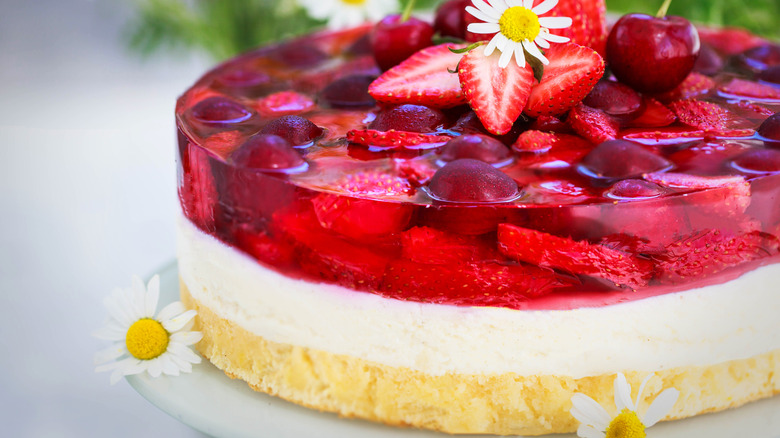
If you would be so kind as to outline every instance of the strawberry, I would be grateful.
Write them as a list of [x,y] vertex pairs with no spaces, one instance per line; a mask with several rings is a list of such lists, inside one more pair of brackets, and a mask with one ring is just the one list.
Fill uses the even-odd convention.
[[619,123],[614,119],[602,111],[597,109],[591,108],[579,102],[570,112],[567,121],[574,131],[583,137],[595,144],[599,144],[605,141],[615,139],[619,129]]
[[457,264],[431,265],[408,261],[399,260],[391,263],[388,267],[383,281],[381,295],[393,298],[453,305],[486,306],[496,306],[520,309],[528,299],[545,295],[564,285],[552,271],[530,266],[489,262],[473,262]]
[[203,230],[212,233],[216,232],[215,220],[219,202],[218,195],[210,163],[212,159],[207,151],[198,146],[189,143],[180,146],[181,150],[181,167],[179,187],[179,197],[184,215],[188,218],[197,226]]
[[754,117],[758,116],[763,120],[775,113],[771,110],[763,106],[744,100],[739,100],[735,105],[744,112],[748,114],[747,117],[753,116]]
[[533,264],[541,267],[557,269],[575,274],[583,274],[605,279],[617,285],[635,288],[646,285],[652,274],[652,263],[627,253],[585,241],[578,241],[504,223],[499,225],[498,232],[499,250],[508,258]]
[[409,181],[410,184],[415,187],[420,187],[428,183],[438,169],[438,166],[437,166],[426,159],[393,159],[394,168],[398,173],[402,177]]
[[[573,22],[572,26],[564,29],[557,29],[552,32],[558,35],[569,37],[573,43],[574,43],[592,48],[603,53],[607,35],[606,20],[606,6],[604,0],[560,0],[556,6],[550,13],[544,16],[560,16],[572,18]],[[534,6],[541,4],[542,0],[536,0]]]
[[680,122],[684,124],[700,130],[711,131],[720,131],[726,129],[726,124],[727,112],[717,104],[693,99],[691,100],[683,100],[672,102],[669,107],[677,116]]
[[519,152],[546,152],[557,142],[558,138],[556,134],[533,130],[529,130],[522,133],[514,143],[512,149]]
[[706,94],[715,88],[715,81],[707,76],[696,72],[691,72],[677,88],[667,92],[655,95],[658,100],[665,103],[669,103],[678,100],[683,100]]
[[261,100],[255,105],[255,109],[264,116],[269,117],[279,117],[285,115],[293,115],[302,113],[314,107],[314,101],[307,96],[293,91],[282,91],[270,95]]
[[274,239],[265,230],[256,230],[252,227],[246,224],[240,224],[231,230],[236,246],[258,260],[264,263],[277,268],[292,265],[294,255],[292,246],[280,239]]
[[224,160],[236,149],[241,145],[240,139],[244,136],[240,131],[234,130],[232,131],[224,131],[216,133],[203,140],[203,146]]
[[385,147],[395,149],[402,149],[406,147],[426,145],[429,146],[437,146],[443,144],[453,138],[447,135],[431,135],[413,132],[391,130],[387,131],[380,131],[368,129],[362,130],[349,130],[346,135],[347,140],[353,143],[365,146]]
[[702,42],[710,45],[724,55],[735,55],[743,52],[749,49],[766,44],[766,40],[756,36],[744,29],[732,28],[718,28],[720,29],[698,27],[698,32]]
[[736,78],[719,88],[719,91],[726,94],[741,97],[763,99],[780,99],[780,88],[769,85]]
[[533,88],[524,112],[531,117],[548,116],[555,116],[563,114],[585,98],[604,74],[605,62],[599,54],[589,48],[572,43],[553,44],[551,48],[546,50],[546,55],[550,62],[544,69],[540,83]]
[[558,118],[553,116],[540,116],[534,120],[529,127],[529,129],[534,130],[550,132],[563,133],[572,133],[570,126],[565,123]]
[[484,55],[485,46],[480,46],[466,54],[461,60],[458,67],[458,75],[463,92],[466,99],[488,132],[497,135],[502,135],[508,133],[525,108],[534,80],[532,67],[528,64],[521,68],[513,60],[504,68],[499,67],[498,62],[501,54],[497,49],[489,57]]
[[679,283],[708,277],[729,268],[765,257],[775,252],[776,242],[763,233],[757,232],[752,232],[740,235],[715,229],[706,229],[685,237],[669,245],[665,253],[654,257],[657,262],[657,277],[661,283]]
[[324,228],[354,239],[376,238],[401,232],[409,225],[413,212],[413,207],[395,202],[387,202],[348,196],[396,196],[410,194],[413,190],[407,181],[390,174],[378,172],[363,172],[348,175],[333,186],[350,194],[346,196],[327,193],[320,193],[311,200],[319,224]]
[[386,104],[401,104],[405,103],[423,105],[438,108],[448,108],[464,104],[465,100],[457,76],[447,70],[454,70],[463,55],[454,53],[449,49],[463,47],[450,44],[437,45],[419,51],[398,65],[391,68],[369,85],[368,93],[378,102]]
[[675,122],[677,119],[676,115],[669,109],[657,100],[649,97],[643,97],[644,104],[645,108],[641,114],[635,119],[631,121],[626,125],[629,127],[638,127],[655,128],[668,126]]
[[478,254],[487,252],[479,246],[480,240],[476,237],[446,232],[423,226],[417,226],[406,231],[401,235],[402,254],[404,258],[418,263],[440,265],[470,261]]
[[688,128],[674,128],[666,128],[653,131],[638,131],[628,132],[622,135],[623,139],[634,141],[645,144],[669,144],[684,143],[696,140],[707,140],[724,139],[747,138],[752,137],[756,132],[751,129],[740,129],[713,131],[695,130]]

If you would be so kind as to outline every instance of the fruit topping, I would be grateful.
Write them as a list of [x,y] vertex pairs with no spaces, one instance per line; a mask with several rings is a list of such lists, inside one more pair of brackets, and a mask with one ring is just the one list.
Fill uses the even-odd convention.
[[427,48],[416,53],[398,65],[385,72],[370,85],[369,90],[370,95],[379,102],[388,104],[407,103],[423,105],[438,108],[450,108],[465,103],[458,76],[449,72],[456,68],[463,55],[451,52],[450,48],[459,48],[459,46],[445,44]]
[[585,241],[578,241],[508,224],[500,224],[498,228],[498,243],[500,252],[511,259],[528,263],[538,266],[555,269],[574,274],[581,274],[603,278],[619,286],[626,286],[633,289],[646,285],[652,274],[653,266],[651,262],[621,251]]
[[373,29],[371,35],[371,43],[375,60],[382,70],[387,70],[399,64],[418,51],[431,45],[434,32],[433,25],[416,18],[395,14],[383,18]]
[[439,160],[445,163],[459,159],[468,158],[479,160],[497,167],[500,167],[511,162],[512,156],[510,149],[506,147],[503,143],[489,136],[478,134],[471,134],[456,137],[449,141],[440,151]]
[[740,154],[745,151],[748,146],[737,142],[722,140],[714,140],[697,142],[681,150],[674,153],[669,157],[675,164],[675,169],[677,172],[686,173],[697,175],[722,175],[724,171],[724,166],[735,156]]
[[780,172],[780,151],[773,149],[758,149],[748,151],[735,158],[732,162],[732,166],[737,170],[743,173],[751,175],[774,173]]
[[302,94],[292,91],[283,91],[274,93],[259,101],[256,105],[256,109],[263,115],[267,117],[275,117],[302,113],[311,109],[315,104],[310,98]]
[[296,172],[305,171],[308,166],[306,162],[287,140],[276,135],[266,134],[258,134],[251,137],[240,146],[230,157],[230,162],[244,168],[283,172]]
[[465,40],[466,21],[465,20],[466,13],[464,9],[472,4],[471,0],[449,0],[442,3],[436,10],[433,26],[435,31],[441,36],[447,36]]
[[685,78],[682,83],[672,90],[664,93],[658,94],[654,97],[665,103],[669,103],[678,100],[689,99],[706,94],[715,88],[715,81],[708,77],[698,73],[693,72]]
[[709,44],[702,43],[698,57],[694,66],[694,72],[709,76],[713,76],[719,73],[724,66],[724,60]]
[[248,92],[271,83],[270,76],[260,71],[248,69],[234,69],[221,74],[214,80],[218,85],[225,88]]
[[547,152],[555,144],[559,137],[553,133],[543,132],[536,130],[529,130],[524,132],[523,132],[513,144],[512,147],[515,151],[522,152]]
[[754,82],[738,78],[735,78],[723,86],[719,87],[719,91],[725,94],[734,96],[761,99],[769,99],[773,100],[780,99],[780,88],[779,88],[766,84]]
[[215,186],[208,152],[200,147],[190,144],[180,144],[182,171],[179,184],[179,197],[184,215],[188,218],[197,226],[207,232],[212,233],[216,231],[215,223],[216,209],[218,205],[219,195]]
[[766,44],[765,40],[752,34],[744,29],[734,28],[724,28],[720,29],[710,28],[699,28],[700,37],[702,42],[711,46],[720,53],[724,55],[733,55],[738,54],[755,47]]
[[615,139],[619,129],[619,122],[600,110],[589,107],[579,102],[571,111],[566,121],[576,133],[596,144]]
[[240,146],[240,140],[242,136],[241,132],[233,130],[234,131],[224,131],[218,132],[204,139],[202,143],[205,148],[225,160],[234,150]]
[[666,1],[656,17],[643,14],[629,14],[621,17],[611,30],[607,42],[607,61],[618,80],[643,93],[658,93],[673,90],[691,73],[699,53],[700,42],[697,30],[689,21],[681,17],[665,16],[670,0]]
[[233,237],[236,241],[238,247],[256,259],[273,267],[281,268],[286,267],[293,263],[294,259],[294,252],[292,246],[288,245],[281,241],[270,236],[267,231],[254,229],[250,226],[246,224],[241,224],[233,230]]
[[414,227],[403,233],[401,237],[402,255],[405,259],[418,263],[440,265],[470,261],[479,255],[478,239],[473,236],[466,236],[423,226]]
[[513,125],[525,108],[534,80],[533,72],[530,66],[520,67],[515,63],[510,63],[504,68],[500,67],[498,63],[501,54],[495,52],[489,56],[484,55],[484,46],[480,46],[467,54],[462,58],[458,67],[458,75],[465,98],[489,133],[500,135],[506,134],[511,130]]
[[763,138],[768,145],[775,146],[780,143],[780,112],[779,112],[767,118],[760,126],[757,133]]
[[664,158],[649,151],[643,147],[632,142],[621,140],[612,140],[601,143],[588,154],[582,161],[580,169],[583,173],[594,178],[621,179],[637,177],[647,173],[659,171],[671,168],[673,164]]
[[446,135],[430,135],[413,132],[392,130],[388,131],[367,130],[352,130],[346,133],[347,140],[355,144],[370,147],[401,149],[409,147],[416,147],[420,146],[433,147],[439,146],[449,141],[453,137]]
[[727,112],[717,104],[696,100],[682,100],[670,103],[670,108],[677,116],[680,122],[684,124],[700,130],[711,131],[718,131],[726,129],[726,122]]
[[259,132],[262,134],[270,134],[279,136],[287,140],[293,147],[298,147],[311,145],[316,138],[320,137],[323,133],[322,129],[307,119],[299,116],[291,115],[279,117],[272,121]]
[[298,69],[306,69],[315,67],[328,59],[328,55],[319,48],[305,40],[296,40],[287,47],[280,47],[271,53],[271,58],[283,65]]
[[214,96],[205,99],[194,105],[191,110],[192,118],[200,123],[212,125],[226,125],[239,123],[247,120],[252,117],[252,112],[242,105],[232,100],[222,97]]
[[457,203],[496,203],[509,201],[515,199],[519,196],[519,188],[513,179],[494,167],[482,161],[467,158],[453,161],[447,164],[437,171],[428,185],[428,192],[432,198],[439,201]]
[[348,109],[359,108],[367,108],[375,106],[375,101],[368,92],[368,88],[375,78],[373,76],[361,75],[353,75],[344,77],[333,82],[323,89],[319,95],[318,102],[327,107]]
[[620,83],[608,80],[602,80],[597,83],[593,89],[582,101],[586,105],[593,108],[601,110],[608,115],[623,123],[629,122],[641,114],[644,108],[644,102],[642,96],[629,87]]
[[604,0],[560,0],[551,15],[554,16],[571,17],[573,21],[572,26],[560,30],[558,33],[562,36],[571,38],[571,42],[585,46],[590,47],[599,52],[604,54],[604,45],[607,37],[606,18],[606,5]]
[[648,97],[643,97],[643,103],[644,109],[637,117],[629,122],[626,126],[633,127],[639,127],[656,128],[668,126],[675,122],[677,119],[676,115],[664,105],[655,99]]
[[763,82],[769,83],[771,84],[780,85],[780,65],[776,65],[778,66],[773,66],[768,68],[757,75],[758,79]]
[[755,131],[748,129],[743,129],[716,131],[692,130],[689,128],[676,128],[672,127],[652,131],[636,132],[624,134],[622,138],[628,140],[644,144],[667,144],[684,143],[689,141],[706,139],[708,141],[719,139],[725,139],[748,138],[754,135]]
[[733,61],[738,67],[742,67],[757,73],[765,70],[770,67],[780,65],[780,45],[772,44],[766,44],[751,48],[736,56]]
[[604,74],[605,65],[602,57],[591,49],[572,43],[554,45],[545,52],[550,62],[545,67],[540,83],[533,88],[529,97],[527,106],[523,112],[532,117],[547,116],[555,116],[563,114],[585,98],[594,88]]
[[666,190],[654,183],[647,181],[636,179],[626,179],[618,182],[612,186],[609,190],[605,192],[605,196],[613,199],[622,200],[636,200],[656,198],[666,193]]
[[446,116],[439,110],[420,105],[404,104],[384,110],[378,114],[376,118],[368,125],[369,129],[380,131],[388,131],[392,130],[425,133],[430,133],[435,131],[446,122]]

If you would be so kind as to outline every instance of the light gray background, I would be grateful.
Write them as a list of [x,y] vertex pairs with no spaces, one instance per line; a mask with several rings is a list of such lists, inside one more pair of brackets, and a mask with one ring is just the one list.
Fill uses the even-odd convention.
[[0,436],[12,437],[201,437],[198,433],[163,413],[134,392],[124,380],[112,388],[108,373],[94,374],[92,355],[106,344],[89,336],[107,317],[101,301],[115,286],[129,286],[132,274],[147,276],[174,257],[174,219],[177,212],[174,151],[175,135],[173,113],[175,98],[208,67],[209,61],[201,58],[158,56],[144,62],[126,51],[120,37],[132,12],[130,0],[0,0],[0,223]]

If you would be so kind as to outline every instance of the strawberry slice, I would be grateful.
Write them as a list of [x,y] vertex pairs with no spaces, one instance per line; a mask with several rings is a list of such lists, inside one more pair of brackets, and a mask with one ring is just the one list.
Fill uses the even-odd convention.
[[698,27],[699,36],[702,42],[710,45],[724,55],[735,55],[752,48],[767,44],[767,40],[754,35],[746,30],[737,28],[712,28]]
[[466,103],[457,75],[447,71],[455,69],[463,55],[454,53],[449,49],[464,47],[451,44],[444,44],[423,49],[417,52],[407,59],[384,73],[369,85],[368,92],[377,102],[388,104],[401,104],[405,103],[423,105],[438,108],[449,108]]
[[678,100],[683,100],[706,94],[715,88],[715,81],[707,76],[696,72],[691,72],[686,78],[678,87],[670,91],[656,95],[655,97],[662,102],[669,103]]
[[578,241],[504,223],[498,226],[498,242],[501,253],[513,260],[521,261],[542,267],[556,269],[576,274],[584,274],[605,279],[617,285],[635,288],[646,285],[652,275],[653,267],[651,262],[621,251],[583,241]]
[[554,44],[545,52],[550,62],[545,68],[540,83],[532,89],[527,106],[523,112],[532,117],[561,115],[583,100],[594,87],[604,74],[605,63],[601,56],[592,49],[572,43]]
[[270,95],[261,100],[255,105],[255,109],[264,116],[269,117],[279,117],[285,115],[294,115],[302,113],[314,107],[314,101],[307,96],[293,91],[282,91]]
[[476,254],[488,252],[479,246],[480,240],[476,237],[451,233],[424,226],[417,226],[406,231],[401,235],[402,256],[406,259],[419,263],[441,265],[464,262],[474,259]]
[[714,131],[696,130],[692,130],[689,128],[682,129],[675,127],[652,131],[648,131],[630,132],[622,135],[623,139],[629,140],[645,144],[673,144],[705,139],[708,140],[725,139],[748,138],[755,135],[755,130],[749,129],[718,130]]
[[680,122],[684,124],[700,130],[711,131],[720,131],[726,129],[726,119],[728,115],[727,111],[714,103],[701,101],[693,99],[691,100],[682,100],[671,103],[669,107],[677,116]]
[[[560,16],[572,18],[573,22],[572,26],[564,29],[557,29],[553,32],[557,35],[568,37],[575,43],[592,48],[603,53],[607,36],[606,19],[606,6],[604,0],[560,0],[556,6],[547,16]],[[535,0],[534,6],[541,4],[543,0]]]
[[224,160],[235,150],[240,146],[243,135],[240,131],[234,130],[230,131],[224,131],[216,133],[206,138],[202,143],[204,147],[220,157]]
[[643,97],[645,108],[641,114],[635,119],[631,121],[626,125],[629,127],[636,127],[655,128],[668,126],[675,122],[677,119],[676,115],[664,105],[657,100],[649,97]]
[[555,134],[534,130],[529,130],[522,133],[514,143],[512,149],[519,152],[544,152],[550,150],[557,141],[559,137]]
[[670,172],[662,173],[657,172],[644,175],[645,180],[650,181],[667,188],[699,191],[708,190],[705,192],[693,194],[685,198],[690,203],[690,207],[697,206],[687,211],[691,222],[697,224],[723,221],[725,217],[729,223],[727,227],[732,227],[743,219],[742,215],[750,204],[751,200],[751,185],[744,177],[735,175],[725,176],[701,176]]
[[570,112],[567,121],[574,131],[583,137],[595,144],[599,144],[605,141],[612,140],[616,138],[619,128],[619,124],[616,120],[600,110],[589,107],[579,102]]
[[263,230],[256,230],[251,226],[247,224],[241,224],[231,230],[232,236],[235,241],[236,246],[263,263],[277,268],[290,266],[293,262],[294,258],[294,254],[293,247],[282,239],[275,239]]
[[367,129],[362,130],[349,130],[346,135],[347,140],[353,143],[369,147],[382,147],[396,149],[402,149],[408,147],[425,145],[430,147],[442,145],[452,139],[452,136],[444,135],[432,135],[413,132],[392,130],[386,131],[382,131]]
[[719,91],[725,94],[740,97],[775,100],[776,99],[780,99],[780,88],[774,87],[770,85],[758,83],[746,80],[736,78],[723,86],[719,87]]
[[462,58],[458,67],[458,75],[463,92],[466,99],[487,131],[496,135],[502,135],[508,133],[525,108],[532,87],[535,80],[531,66],[527,64],[522,68],[515,63],[514,59],[504,68],[499,67],[498,63],[501,53],[497,49],[489,56],[484,55],[485,46],[481,46],[471,51]]

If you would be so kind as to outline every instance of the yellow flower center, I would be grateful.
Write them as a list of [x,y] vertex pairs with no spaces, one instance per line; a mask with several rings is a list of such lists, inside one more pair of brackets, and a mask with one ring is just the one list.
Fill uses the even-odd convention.
[[646,438],[645,428],[638,416],[635,412],[624,408],[621,413],[614,418],[609,425],[606,431],[606,438]]
[[164,353],[167,349],[169,341],[169,334],[165,329],[160,322],[152,319],[140,319],[130,326],[127,332],[125,341],[129,353],[137,359],[146,360],[154,359]]
[[520,6],[516,6],[507,9],[502,15],[499,20],[500,32],[509,39],[516,42],[521,42],[525,40],[534,41],[539,34],[541,29],[538,16],[529,9]]
[[342,2],[347,4],[350,5],[361,5],[365,3],[367,1],[365,0],[341,0]]

